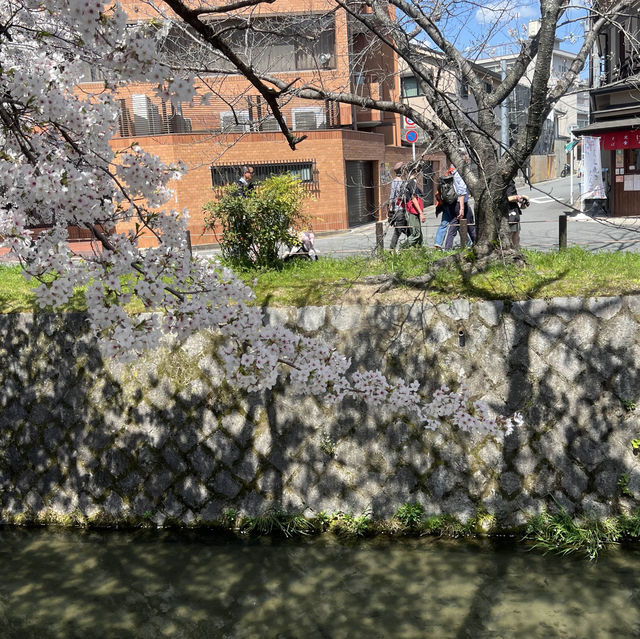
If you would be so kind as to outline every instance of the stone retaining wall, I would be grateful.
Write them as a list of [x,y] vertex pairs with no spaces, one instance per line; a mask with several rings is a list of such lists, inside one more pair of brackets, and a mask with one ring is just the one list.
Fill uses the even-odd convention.
[[388,517],[404,502],[419,501],[430,514],[449,513],[465,521],[481,508],[495,515],[505,528],[524,522],[525,516],[559,503],[572,513],[615,514],[635,508],[640,497],[640,462],[632,454],[630,439],[640,435],[640,426],[632,405],[640,396],[639,353],[640,297],[588,299],[568,298],[517,303],[458,301],[436,305],[421,301],[397,306],[316,307],[269,310],[266,321],[295,324],[304,332],[336,341],[356,366],[381,366],[388,374],[420,379],[428,390],[463,373],[475,396],[485,398],[497,412],[523,411],[527,425],[503,440],[451,431],[429,432],[394,416],[375,414],[354,403],[345,403],[337,413],[308,398],[295,398],[284,388],[258,395],[242,396],[226,386],[213,352],[214,337],[204,332],[180,347],[166,348],[131,366],[103,361],[93,340],[87,335],[83,315],[4,315],[0,323],[0,521],[73,517],[118,520],[145,518],[160,525],[169,518],[187,523],[216,520],[228,506],[253,515],[275,504],[289,511],[372,511],[375,516]]

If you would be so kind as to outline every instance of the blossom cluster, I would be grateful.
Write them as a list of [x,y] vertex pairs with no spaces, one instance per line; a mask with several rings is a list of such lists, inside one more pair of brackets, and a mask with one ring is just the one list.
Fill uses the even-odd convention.
[[[282,325],[266,325],[261,310],[253,305],[254,291],[222,264],[192,257],[186,239],[187,212],[162,209],[171,199],[170,182],[180,177],[185,167],[168,166],[136,145],[116,153],[109,144],[118,120],[117,103],[108,90],[92,95],[74,90],[88,64],[101,70],[107,90],[138,80],[152,78],[162,96],[180,103],[194,98],[193,82],[158,63],[157,38],[163,31],[150,25],[128,26],[125,13],[117,4],[100,0],[50,0],[22,0],[0,34],[0,113],[0,246],[8,247],[21,261],[26,271],[40,283],[36,290],[39,306],[57,308],[69,301],[77,287],[85,286],[89,320],[106,356],[129,360],[154,347],[167,333],[181,339],[199,330],[213,330],[222,336],[220,352],[228,382],[252,392],[273,387],[281,374],[293,388],[335,404],[346,397],[357,397],[373,407],[407,414],[433,428],[447,421],[462,429],[491,433],[512,428],[516,421],[492,416],[484,403],[471,401],[467,389],[455,393],[444,387],[426,404],[416,381],[390,380],[378,370],[350,372],[351,362],[323,340],[303,336]],[[81,259],[70,252],[67,228],[71,225],[89,228],[104,242],[100,250]],[[158,243],[143,251],[138,243],[141,230],[153,233]],[[150,312],[141,315],[128,312],[127,307],[135,295]],[[36,237],[28,227],[48,227]],[[114,231],[120,222],[128,222],[127,231]]]

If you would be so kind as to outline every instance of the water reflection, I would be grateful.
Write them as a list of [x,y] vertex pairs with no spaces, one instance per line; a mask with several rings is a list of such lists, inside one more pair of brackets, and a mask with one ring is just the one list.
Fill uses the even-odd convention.
[[296,638],[432,638],[473,639],[640,637],[638,574],[639,548],[616,549],[593,564],[578,558],[545,557],[517,546],[451,542],[427,538],[403,541],[377,540],[356,545],[343,545],[329,536],[295,541],[262,540],[234,541],[201,533],[155,532],[92,532],[8,529],[0,532],[0,638],[171,638],[193,639]]

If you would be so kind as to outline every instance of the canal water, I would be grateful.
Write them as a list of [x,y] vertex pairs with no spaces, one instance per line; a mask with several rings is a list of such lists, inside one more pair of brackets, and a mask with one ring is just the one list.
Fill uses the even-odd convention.
[[640,637],[640,547],[615,547],[594,563],[577,557],[546,556],[517,544],[439,540],[432,538],[401,540],[380,539],[345,545],[329,535],[299,540],[231,540],[205,533],[92,531],[37,529],[0,529],[0,638],[5,639],[100,639],[104,638],[265,639],[387,639],[497,639],[574,638],[583,639]]

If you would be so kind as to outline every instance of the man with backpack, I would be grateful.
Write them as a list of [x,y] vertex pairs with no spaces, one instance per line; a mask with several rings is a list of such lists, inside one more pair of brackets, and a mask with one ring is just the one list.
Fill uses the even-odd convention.
[[[394,227],[394,231],[390,243],[390,250],[395,250],[399,240],[403,234],[409,237],[410,232],[403,205],[403,199],[406,183],[402,175],[404,166],[402,162],[397,162],[394,167],[395,176],[391,184],[390,195],[388,205],[388,220],[390,225]],[[406,240],[401,246],[402,247],[406,244]]]
[[[439,182],[440,197],[443,201],[442,212],[442,221],[435,238],[435,248],[443,248],[449,251],[453,246],[453,241],[460,228],[460,219],[466,219],[468,235],[473,244],[476,239],[476,232],[473,211],[468,203],[469,195],[467,186],[453,163]],[[469,156],[465,149],[460,149],[460,153],[463,155],[465,164],[469,164]]]
[[458,195],[455,188],[453,174],[456,168],[451,165],[444,174],[438,180],[436,195],[436,215],[442,214],[441,222],[436,232],[434,244],[434,248],[439,249],[443,249],[448,229],[450,224],[456,217],[455,206],[458,201]]

